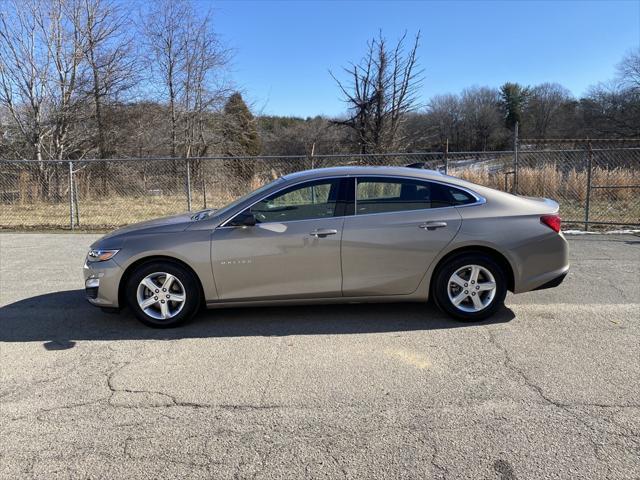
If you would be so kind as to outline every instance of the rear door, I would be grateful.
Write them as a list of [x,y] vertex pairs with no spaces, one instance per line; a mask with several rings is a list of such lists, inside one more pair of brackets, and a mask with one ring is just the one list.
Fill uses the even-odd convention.
[[[340,245],[344,219],[344,204],[341,200],[341,178],[333,178],[306,182],[292,186],[268,196],[214,231],[211,246],[212,267],[220,300],[259,300],[341,296],[341,280]],[[258,222],[255,226],[243,226],[241,218],[249,212],[255,216]]]
[[344,296],[392,295],[410,294],[416,290],[428,267],[441,250],[454,238],[461,225],[461,217],[454,205],[454,201],[447,186],[439,183],[399,177],[379,177],[373,176],[354,179],[353,189],[355,193],[354,215],[345,217],[342,245],[343,292]]

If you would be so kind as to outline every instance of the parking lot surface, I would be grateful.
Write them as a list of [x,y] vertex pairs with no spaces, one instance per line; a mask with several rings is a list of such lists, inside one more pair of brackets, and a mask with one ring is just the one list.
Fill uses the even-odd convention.
[[0,478],[495,478],[500,479],[581,478],[640,479],[640,236],[570,236],[572,269],[564,284],[555,289],[507,297],[507,308],[490,321],[479,324],[456,324],[429,305],[408,304],[254,308],[207,311],[183,328],[161,331],[142,326],[129,313],[105,314],[84,302],[81,267],[88,246],[98,235],[42,234],[1,234],[0,239]]

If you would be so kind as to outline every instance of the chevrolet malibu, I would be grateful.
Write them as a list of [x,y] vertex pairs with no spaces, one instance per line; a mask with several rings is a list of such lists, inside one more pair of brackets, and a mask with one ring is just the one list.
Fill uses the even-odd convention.
[[425,302],[431,298],[442,311],[462,321],[477,321],[487,318],[502,307],[507,290],[516,293],[558,286],[569,269],[567,243],[560,230],[559,205],[552,200],[516,196],[428,170],[394,167],[342,167],[307,171],[284,176],[218,210],[179,215],[136,224],[112,232],[91,245],[84,268],[86,298],[93,304],[110,310],[128,306],[143,323],[153,327],[173,327],[191,318],[203,306],[210,308],[267,305],[368,302]]

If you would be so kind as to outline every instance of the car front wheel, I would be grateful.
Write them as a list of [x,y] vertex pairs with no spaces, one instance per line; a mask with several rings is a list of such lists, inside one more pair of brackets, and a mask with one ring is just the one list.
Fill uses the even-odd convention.
[[500,266],[489,255],[479,254],[464,254],[453,258],[440,268],[436,274],[433,292],[437,305],[446,313],[460,320],[467,321],[477,321],[485,319],[492,315],[503,305],[507,289],[505,274]]
[[159,328],[167,328],[176,326],[192,317],[197,311],[200,304],[200,288],[198,282],[193,273],[180,265],[168,262],[154,262],[145,264],[136,269],[130,277],[126,286],[126,292],[128,304],[138,319],[149,326]]

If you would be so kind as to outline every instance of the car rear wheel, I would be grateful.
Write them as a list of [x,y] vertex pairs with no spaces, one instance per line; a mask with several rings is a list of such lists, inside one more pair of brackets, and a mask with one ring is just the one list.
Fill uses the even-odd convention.
[[128,280],[126,287],[126,293],[128,304],[138,319],[148,326],[159,328],[167,328],[176,326],[191,318],[197,311],[201,301],[199,284],[193,273],[180,265],[168,262],[153,262],[141,266],[135,270]]
[[436,274],[433,289],[433,293],[436,303],[444,312],[457,319],[465,321],[477,321],[485,319],[492,315],[503,305],[507,290],[506,277],[501,267],[489,256],[477,252],[477,254],[464,254],[453,258],[440,268]]

